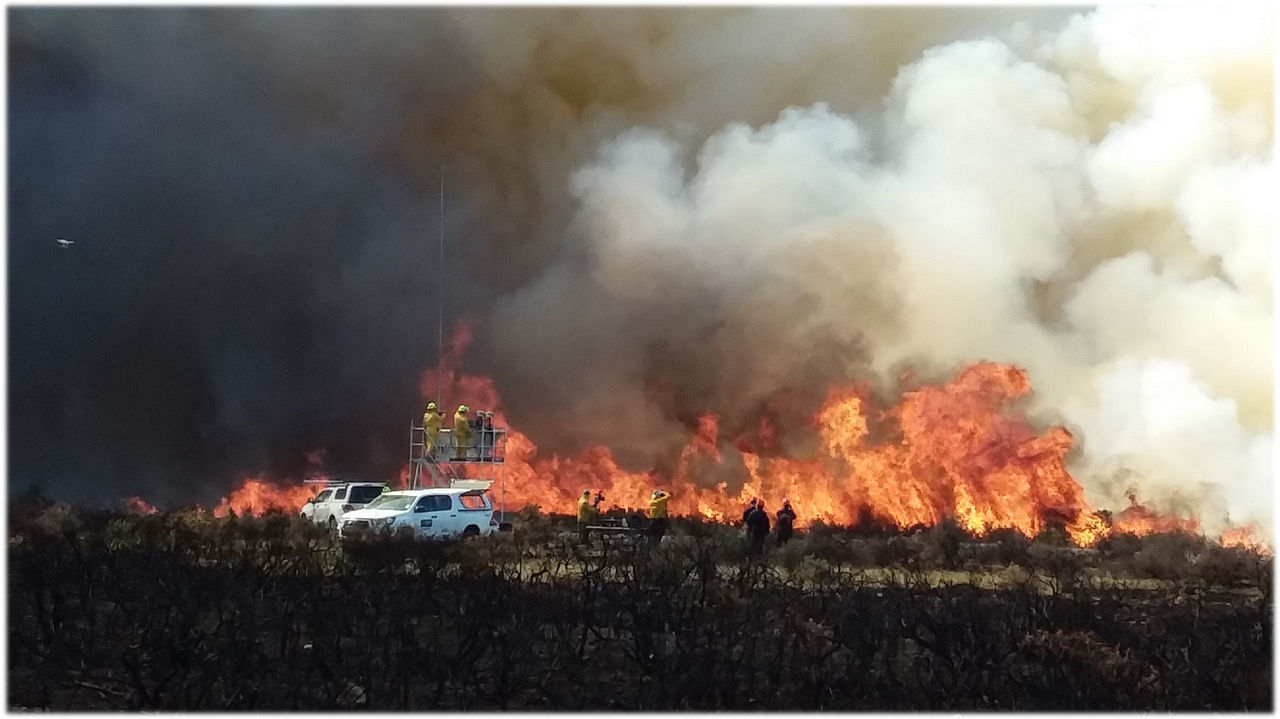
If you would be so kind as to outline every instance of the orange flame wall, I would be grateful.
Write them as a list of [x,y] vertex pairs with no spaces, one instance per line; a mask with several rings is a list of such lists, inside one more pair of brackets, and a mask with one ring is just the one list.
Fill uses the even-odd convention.
[[[1065,469],[1064,458],[1074,444],[1069,432],[1058,426],[1037,435],[1020,414],[1009,412],[1008,403],[1029,391],[1029,381],[1022,369],[982,362],[965,369],[951,383],[907,393],[900,404],[874,417],[885,429],[883,440],[869,442],[870,409],[862,387],[833,388],[806,428],[817,436],[817,448],[810,457],[765,456],[720,438],[716,414],[703,414],[670,477],[621,469],[607,447],[594,447],[576,458],[537,458],[537,447],[524,435],[512,429],[508,452],[507,505],[513,509],[532,504],[567,512],[584,489],[603,490],[611,502],[622,506],[643,507],[652,488],[672,490],[671,509],[677,514],[699,514],[717,520],[737,518],[748,501],[757,497],[774,509],[787,497],[804,521],[816,519],[848,526],[867,514],[900,527],[935,524],[950,515],[975,533],[1006,527],[1034,536],[1052,520],[1063,522],[1077,542],[1091,542],[1102,526],[1084,500],[1082,488]],[[739,488],[728,490],[728,480],[711,487],[699,481],[710,467],[722,464],[734,452],[745,470]],[[772,428],[763,422],[761,443],[767,445]]]
[[298,511],[316,491],[315,487],[304,485],[284,485],[272,482],[264,477],[252,477],[246,479],[243,484],[228,497],[223,498],[212,510],[214,517],[224,517],[233,512],[239,515],[248,514],[261,515],[272,509],[279,509],[292,512]]
[[[1065,459],[1075,444],[1070,432],[1058,425],[1036,432],[1013,403],[1031,390],[1025,370],[984,361],[962,369],[949,383],[908,391],[894,407],[874,408],[867,386],[832,387],[820,408],[791,434],[809,437],[810,449],[788,457],[773,450],[779,430],[763,415],[754,432],[730,441],[720,435],[718,416],[709,412],[700,416],[671,473],[622,469],[607,446],[595,446],[577,456],[540,456],[535,442],[508,424],[491,378],[458,373],[456,368],[472,334],[465,322],[453,331],[441,366],[425,371],[419,387],[425,402],[443,389],[446,417],[461,403],[493,412],[497,425],[508,427],[504,496],[507,510],[536,505],[546,511],[572,513],[583,490],[604,491],[609,505],[643,509],[653,488],[671,490],[670,508],[675,515],[700,515],[717,521],[735,520],[749,500],[760,497],[771,512],[789,498],[803,524],[816,520],[850,526],[868,518],[902,528],[935,524],[950,516],[975,534],[1005,528],[1033,536],[1052,523],[1062,524],[1076,544],[1090,545],[1110,532],[1198,531],[1198,520],[1161,516],[1136,503],[1119,514],[1111,526],[1086,503],[1081,485],[1066,470]],[[251,478],[213,511],[220,516],[229,511],[259,513],[272,506],[296,511],[314,491],[310,487],[273,484],[262,478]],[[1230,541],[1247,546],[1258,544],[1249,528],[1233,530]],[[403,487],[408,469],[402,466],[398,475]],[[721,481],[708,483],[712,471]]]

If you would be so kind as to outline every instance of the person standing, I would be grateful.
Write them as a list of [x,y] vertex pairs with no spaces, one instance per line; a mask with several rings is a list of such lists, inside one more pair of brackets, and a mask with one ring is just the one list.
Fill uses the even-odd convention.
[[748,514],[746,522],[748,537],[748,555],[757,556],[762,554],[765,541],[768,535],[770,527],[770,521],[764,506],[764,502],[760,501],[752,511]]
[[463,403],[457,408],[454,418],[454,426],[453,431],[455,447],[455,460],[462,461],[467,460],[467,451],[470,444],[471,428],[468,419],[469,407]]
[[583,492],[578,503],[577,510],[577,519],[580,536],[580,540],[584,543],[588,541],[588,536],[587,527],[596,516],[597,512],[597,508],[591,501],[591,491],[588,489]]
[[484,411],[479,413],[480,417],[480,434],[481,438],[480,447],[480,458],[483,462],[492,460],[495,440],[493,421],[493,412],[489,411]]
[[667,501],[671,498],[671,494],[655,488],[649,502],[649,536],[655,543],[660,542],[665,533],[668,519]]
[[423,422],[425,441],[424,452],[427,457],[433,455],[443,417],[442,413],[438,409],[436,403],[433,401],[427,404],[423,417]]
[[759,502],[758,498],[752,498],[743,513],[743,526],[746,527],[748,517],[754,510]]
[[796,518],[796,514],[787,498],[784,498],[782,507],[777,514],[776,537],[777,545],[781,546],[790,540],[793,535],[793,525]]

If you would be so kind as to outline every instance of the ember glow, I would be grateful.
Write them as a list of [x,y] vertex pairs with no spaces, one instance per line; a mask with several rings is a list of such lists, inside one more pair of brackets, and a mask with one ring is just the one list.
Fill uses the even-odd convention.
[[151,515],[159,513],[158,509],[144,500],[135,496],[125,498],[122,503],[125,511],[132,514],[147,515]]

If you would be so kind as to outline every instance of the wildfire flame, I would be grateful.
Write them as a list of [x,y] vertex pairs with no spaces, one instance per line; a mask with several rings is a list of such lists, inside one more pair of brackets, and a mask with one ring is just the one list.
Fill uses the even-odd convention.
[[[748,437],[730,443],[720,436],[716,414],[702,414],[670,477],[620,469],[607,447],[595,447],[576,458],[537,458],[537,448],[524,434],[509,430],[507,504],[512,508],[533,504],[549,507],[569,507],[584,488],[599,489],[619,505],[639,507],[656,485],[672,491],[671,511],[718,520],[738,516],[748,500],[758,497],[769,507],[777,507],[787,497],[804,519],[849,525],[868,515],[901,528],[933,524],[953,516],[966,528],[979,533],[1007,527],[1033,536],[1053,521],[1061,523],[1078,543],[1086,544],[1098,540],[1106,526],[1083,499],[1083,490],[1065,469],[1064,458],[1074,444],[1071,435],[1059,426],[1037,435],[1020,414],[1009,411],[1008,403],[1029,391],[1029,381],[1022,369],[981,362],[966,369],[949,384],[909,392],[900,404],[873,417],[863,386],[834,388],[808,424],[821,441],[814,457],[768,456],[752,449]],[[739,490],[730,492],[725,481],[709,488],[697,481],[708,467],[724,463],[726,454],[736,454],[746,472]],[[888,439],[872,443],[868,438],[871,419],[891,428]],[[776,433],[770,422],[761,421],[759,446],[770,446]]]
[[271,482],[263,477],[252,477],[246,479],[243,484],[228,497],[223,498],[213,509],[213,515],[220,518],[226,516],[231,512],[241,515],[262,515],[272,508],[295,512],[316,492],[313,488],[305,485],[284,485]]
[[122,503],[124,510],[129,513],[144,515],[151,515],[159,513],[158,509],[139,497],[135,496],[127,497]]
[[[424,371],[419,388],[424,401],[443,393],[451,408],[463,403],[493,412],[495,424],[508,428],[501,501],[509,511],[532,505],[551,511],[570,512],[584,489],[603,491],[612,505],[643,508],[651,491],[660,487],[672,492],[671,513],[720,521],[736,518],[750,499],[759,498],[772,510],[787,497],[800,516],[797,524],[817,521],[850,526],[868,518],[901,528],[936,524],[949,517],[976,534],[1010,528],[1031,537],[1052,524],[1061,525],[1077,545],[1089,546],[1111,532],[1200,531],[1197,519],[1158,515],[1135,500],[1109,524],[1085,501],[1082,486],[1067,472],[1065,458],[1075,445],[1073,435],[1060,425],[1036,432],[1014,403],[1030,391],[1030,379],[1021,368],[983,361],[964,368],[948,383],[908,391],[894,407],[876,408],[865,385],[832,387],[821,407],[798,428],[813,437],[815,449],[802,458],[776,453],[778,427],[763,414],[754,431],[731,439],[720,436],[720,418],[711,411],[700,415],[671,473],[625,470],[605,446],[592,447],[576,457],[540,456],[536,443],[508,424],[493,380],[457,371],[473,333],[463,322],[452,331],[440,366]],[[295,511],[314,493],[310,487],[279,485],[255,476],[216,506],[215,517],[229,512],[260,514],[272,506]],[[722,470],[727,462],[743,468],[738,488],[730,491],[728,480],[708,486],[704,478],[710,469]],[[1250,528],[1236,528],[1223,535],[1223,544],[1261,546]],[[399,486],[407,486],[409,467],[398,469]]]
[[1113,521],[1113,530],[1117,532],[1125,532],[1137,535],[1179,531],[1197,534],[1200,530],[1199,520],[1194,517],[1183,518],[1172,515],[1160,515],[1137,502],[1136,496],[1129,494],[1130,506],[1121,512]]
[[1246,525],[1230,528],[1223,532],[1219,540],[1220,544],[1224,547],[1240,547],[1259,554],[1272,555],[1274,551],[1256,536],[1257,527],[1251,523]]

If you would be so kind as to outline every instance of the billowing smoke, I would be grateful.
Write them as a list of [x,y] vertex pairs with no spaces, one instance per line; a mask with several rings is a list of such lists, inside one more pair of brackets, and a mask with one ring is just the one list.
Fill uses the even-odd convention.
[[[447,24],[413,11],[55,8],[14,8],[9,14],[9,132],[10,490],[34,485],[59,498],[110,503],[135,493],[166,504],[213,501],[246,474],[270,471],[296,477],[308,468],[306,453],[325,448],[333,470],[388,476],[403,453],[409,415],[417,403],[417,375],[435,351],[435,298],[423,277],[435,275],[438,200],[416,193],[392,161],[403,116],[425,96],[440,115],[469,83],[467,53]],[[441,57],[457,59],[452,72],[436,71]],[[76,242],[65,250],[54,243],[60,236]]]
[[[1070,426],[1081,444],[1072,467],[1098,505],[1121,508],[1130,489],[1145,501],[1193,503],[1212,521],[1269,519],[1272,410],[1272,10],[1231,4],[1225,8],[1119,7],[1077,15],[1064,10],[921,8],[725,9],[11,10],[11,484],[35,481],[84,494],[146,493],[162,501],[225,488],[235,473],[290,462],[321,446],[338,466],[386,475],[403,451],[404,421],[417,406],[417,376],[434,357],[436,191],[442,162],[450,179],[447,321],[466,315],[478,320],[468,369],[493,374],[514,423],[549,452],[605,443],[632,469],[663,464],[684,441],[697,412],[716,411],[731,434],[768,412],[791,417],[815,406],[830,383],[871,378],[892,392],[902,372],[935,379],[980,358],[1027,367],[1038,417]],[[60,234],[84,239],[72,253],[51,245]]]
[[1271,158],[1272,15],[1266,7],[1228,8],[1110,8],[1073,19],[1056,33],[1028,30],[933,47],[898,73],[878,114],[839,112],[823,102],[786,108],[764,124],[729,123],[699,143],[663,126],[621,131],[572,176],[576,252],[497,304],[487,330],[505,378],[538,391],[545,403],[562,410],[560,429],[534,430],[534,437],[608,443],[638,458],[670,451],[671,410],[645,392],[652,382],[675,383],[685,413],[711,408],[733,423],[748,423],[775,397],[869,374],[892,386],[903,367],[938,378],[978,358],[1015,363],[1029,369],[1036,391],[1031,410],[1073,427],[1082,447],[1072,465],[1096,504],[1121,509],[1129,493],[1165,509],[1197,508],[1210,531],[1225,521],[1270,520],[1272,397],[1271,199],[1278,195]]

